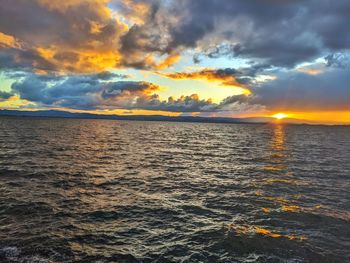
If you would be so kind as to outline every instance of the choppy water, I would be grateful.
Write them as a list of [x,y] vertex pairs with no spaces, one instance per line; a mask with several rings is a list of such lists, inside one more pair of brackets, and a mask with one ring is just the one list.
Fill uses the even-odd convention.
[[0,118],[0,262],[350,262],[350,127],[204,124],[89,120],[13,118]]

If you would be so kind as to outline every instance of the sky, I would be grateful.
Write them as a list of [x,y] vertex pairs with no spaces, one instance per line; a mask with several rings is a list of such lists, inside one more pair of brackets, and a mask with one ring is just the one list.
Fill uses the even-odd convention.
[[134,0],[0,0],[0,109],[35,110],[52,109],[105,114],[169,115],[173,116],[186,115],[217,117],[265,117],[283,113],[288,117],[323,123],[350,123],[350,0]]

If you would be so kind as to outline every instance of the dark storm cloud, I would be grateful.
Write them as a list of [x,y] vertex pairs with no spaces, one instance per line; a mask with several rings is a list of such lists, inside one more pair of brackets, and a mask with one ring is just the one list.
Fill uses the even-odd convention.
[[[346,0],[333,1],[325,0],[287,0],[283,1],[267,0],[254,0],[248,1],[234,0],[230,1],[224,0],[203,0],[199,1],[180,0],[173,1],[173,5],[160,5],[148,18],[144,24],[133,26],[123,38],[122,45],[130,50],[141,50],[152,52],[168,53],[189,48],[200,48],[207,56],[215,58],[221,56],[241,57],[249,59],[258,59],[265,63],[278,66],[292,67],[299,63],[312,60],[323,55],[324,51],[338,51],[350,48],[350,31],[348,27],[350,23],[350,2]],[[193,59],[198,62],[198,56]],[[209,48],[212,52],[206,52]]]
[[311,17],[309,24],[311,29],[315,31],[322,40],[326,47],[332,50],[344,50],[350,48],[350,32],[349,28],[350,20],[350,1],[346,0],[341,0],[335,1],[325,0],[321,1],[313,0],[310,5],[309,13]]
[[[187,22],[177,29],[177,33],[173,36],[183,35],[179,39],[186,38],[186,34],[191,34],[193,29],[197,33],[199,25],[207,25],[201,29],[206,29],[205,34],[198,35],[198,38],[192,41],[192,46],[198,46],[198,41],[208,34],[217,37],[221,41],[230,41],[234,43],[227,45],[221,45],[221,43],[212,43],[219,45],[216,51],[208,54],[210,58],[222,55],[237,56],[241,57],[261,59],[267,63],[280,66],[292,66],[297,63],[317,57],[321,51],[321,47],[318,45],[316,37],[312,31],[308,32],[301,24],[307,19],[308,8],[305,1],[226,1],[222,0],[216,1],[205,0],[203,1],[182,1],[190,11],[190,17]],[[174,43],[181,43],[181,41],[174,41]]]

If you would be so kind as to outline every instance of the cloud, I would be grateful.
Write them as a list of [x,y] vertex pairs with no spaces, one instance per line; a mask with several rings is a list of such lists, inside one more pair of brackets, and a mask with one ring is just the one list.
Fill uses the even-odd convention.
[[12,84],[12,91],[20,96],[21,99],[37,103],[40,105],[45,106],[69,107],[77,109],[81,109],[96,108],[100,102],[100,97],[98,94],[106,83],[119,76],[120,75],[106,72],[101,72],[103,73],[72,76],[40,75],[31,74]]
[[[155,84],[144,81],[119,80],[126,76],[109,73],[89,74],[74,76],[40,75],[31,74],[14,83],[10,93],[2,93],[1,97],[5,99],[13,95],[17,95],[23,100],[29,101],[43,107],[62,107],[83,110],[123,109],[128,110],[136,109],[161,111],[214,113],[218,115],[232,116],[233,114],[245,112],[280,111],[335,111],[348,110],[350,98],[350,91],[347,83],[350,83],[350,70],[339,68],[332,68],[318,74],[310,74],[298,71],[279,71],[275,78],[259,82],[249,83],[251,95],[241,95],[228,97],[219,103],[215,103],[210,99],[202,99],[196,94],[175,98],[161,99],[158,94],[163,88]],[[208,75],[212,77],[225,76],[228,72],[232,74],[239,71],[220,71],[215,75]],[[187,75],[179,77],[192,77]]]
[[[158,4],[149,15],[142,25],[134,25],[123,38],[123,47],[132,50],[142,50],[150,52],[170,53],[176,51],[187,49],[194,49],[201,50],[203,54],[212,57],[224,56],[235,57],[240,57],[276,66],[291,67],[303,62],[312,60],[321,56],[328,51],[338,51],[349,49],[350,33],[347,26],[350,22],[350,18],[346,10],[350,9],[350,2],[346,0],[341,0],[331,3],[327,0],[286,0],[282,1],[268,0],[258,0],[246,1],[234,0],[230,1],[224,0],[206,0],[198,1],[178,0],[169,2],[173,4]],[[214,53],[208,51],[214,48]]]
[[257,76],[270,68],[270,66],[265,64],[256,64],[249,67],[244,67],[236,69],[232,68],[214,69],[203,69],[199,71],[189,72],[162,73],[159,74],[166,77],[177,80],[183,80],[194,79],[205,80],[211,82],[220,82],[222,86],[227,86],[237,88],[237,87],[243,89],[245,94],[250,94],[250,86]]
[[[59,0],[35,0],[31,1],[19,0],[0,0],[1,7],[0,12],[0,53],[7,55],[6,68],[20,68],[40,73],[56,72],[67,73],[92,73],[114,68],[129,67],[144,69],[163,69],[170,66],[178,61],[180,57],[178,53],[163,51],[159,53],[163,35],[167,30],[159,31],[166,18],[157,22],[159,26],[153,28],[154,21],[160,2],[156,1],[140,1],[126,0],[120,1],[96,0],[91,1],[81,0],[68,0],[63,3]],[[157,58],[163,55],[165,58],[161,62]],[[109,6],[114,6],[118,10],[112,10]],[[144,28],[139,35],[139,27]]]
[[[136,92],[130,92],[129,89],[123,89],[115,94],[116,95],[108,105],[113,107],[117,107],[125,109],[137,109],[157,111],[179,112],[186,113],[200,112],[203,113],[216,113],[222,115],[223,112],[231,114],[244,111],[245,110],[250,110],[258,107],[239,102],[229,103],[226,100],[221,103],[215,103],[210,99],[200,99],[199,94],[192,94],[187,96],[183,95],[178,98],[170,97],[165,100],[160,99],[158,94],[150,92],[148,91],[155,91],[153,84],[147,83],[143,83],[143,85],[137,85],[145,87],[146,92],[139,92],[143,89],[140,89]],[[257,106],[261,109],[263,107]]]
[[2,101],[7,100],[13,96],[13,93],[2,91],[0,91],[0,101]]
[[248,96],[232,96],[231,103],[235,101],[252,105],[260,105],[271,111],[294,111],[298,112],[307,111],[340,111],[349,109],[350,91],[348,83],[350,83],[350,72],[346,69],[335,68],[318,74],[312,74],[296,71],[280,72],[275,79],[259,83],[251,88],[252,94]]
[[[111,109],[115,108],[163,110],[185,112],[225,112],[258,109],[313,110],[328,110],[349,109],[349,84],[350,20],[350,2],[346,0],[329,1],[325,0],[230,0],[202,0],[198,1],[182,0],[21,0],[0,0],[0,69],[17,81],[12,86],[12,92],[1,92],[0,99],[7,100],[12,93],[44,107],[65,107],[77,109]],[[158,93],[163,88],[146,81],[128,81],[128,76],[111,73],[110,69],[130,68],[162,71],[162,75],[174,80],[189,79],[217,82],[224,86],[241,88],[251,95],[229,97],[219,103],[200,98],[196,93],[175,98],[162,99]],[[207,69],[190,72],[163,73],[165,69],[179,62],[181,56],[193,56],[195,64],[206,58],[216,59],[222,57],[234,60],[238,58],[245,66],[235,68]],[[189,60],[183,59],[178,65],[182,66]]]
[[21,45],[16,38],[10,35],[5,34],[1,32],[0,33],[0,48],[21,48]]
[[220,103],[215,103],[210,99],[201,99],[196,93],[188,96],[183,95],[178,98],[170,97],[164,101],[157,93],[163,87],[144,81],[116,81],[114,76],[106,79],[106,73],[101,74],[89,74],[77,76],[67,76],[39,75],[31,74],[12,84],[12,93],[17,95],[22,99],[34,103],[42,107],[60,107],[83,110],[123,109],[128,110],[137,109],[159,111],[184,112],[228,112],[241,111],[252,106],[236,101],[232,103],[227,99]]
[[326,56],[325,59],[328,67],[343,68],[343,69],[348,68],[350,68],[350,58],[349,54],[343,53],[334,53]]
[[[251,93],[247,95],[236,95],[227,98],[217,105],[216,110],[227,111],[231,109],[234,112],[241,111],[261,112],[265,110],[272,111],[340,111],[349,109],[350,91],[348,83],[350,83],[350,70],[344,65],[347,60],[347,56],[343,54],[339,57],[332,58],[332,66],[329,66],[329,61],[327,64],[317,63],[302,67],[297,70],[274,70],[271,76],[258,81],[254,77],[270,68],[265,65],[258,65],[248,68],[237,69],[205,70],[188,73],[171,73],[166,76],[176,79],[198,79],[198,78],[220,80],[224,83],[227,79],[229,85],[231,84],[229,76],[233,76],[235,81],[243,82]],[[245,78],[249,80],[244,82]]]
[[117,9],[120,14],[127,20],[134,24],[144,24],[145,21],[152,11],[152,2],[156,4],[156,1],[132,0],[111,0],[110,3],[113,9]]
[[[6,34],[8,44],[6,49],[2,48],[0,52],[9,56],[7,66],[27,68],[39,71],[78,72],[96,72],[119,66],[122,54],[118,51],[120,36],[127,31],[127,26],[114,18],[107,5],[108,1],[102,0],[89,1],[81,0],[68,0],[63,2],[58,0],[35,0],[31,1],[19,0],[0,0],[0,24],[1,40]],[[15,39],[23,42],[21,50],[15,44]],[[9,36],[14,37],[9,40]]]
[[182,96],[178,98],[170,97],[166,100],[161,101],[158,95],[154,95],[149,98],[141,98],[137,101],[138,107],[141,107],[142,109],[153,110],[169,111],[174,112],[195,112],[212,111],[216,110],[217,105],[213,103],[210,99],[208,100],[204,100],[199,98],[198,94],[193,94],[189,96]]
[[166,57],[166,58],[155,66],[155,69],[160,70],[165,69],[177,63],[181,58],[182,57],[178,54],[173,54]]
[[[207,43],[218,47],[215,53],[208,53],[210,57],[222,55],[226,56],[260,60],[271,65],[291,67],[300,62],[309,60],[318,56],[321,52],[321,48],[317,37],[314,32],[306,30],[299,25],[305,21],[305,16],[301,15],[303,8],[303,1],[285,1],[281,2],[264,0],[265,1],[206,1],[211,3],[210,15],[200,19],[205,19],[207,23],[212,24],[212,30],[205,35],[218,40],[211,43],[209,37],[198,39],[196,44],[202,46],[205,51]],[[189,5],[193,12],[205,12],[204,8],[207,8],[206,3],[193,3]],[[194,21],[185,27],[190,28]],[[227,42],[228,44],[222,46],[222,42]]]
[[[120,52],[128,55],[123,57],[123,64],[129,67],[138,68],[144,68],[148,69],[152,68],[157,69],[163,69],[172,65],[179,61],[182,49],[169,49],[169,43],[171,40],[171,28],[177,23],[178,17],[173,15],[172,5],[171,1],[145,0],[128,0],[124,1],[118,1],[120,6],[124,6],[121,13],[128,15],[132,9],[133,14],[139,5],[143,10],[147,10],[147,12],[141,12],[138,14],[138,18],[142,17],[142,22],[135,22],[124,35],[120,39],[121,45]],[[154,56],[165,57],[164,61],[156,62]],[[171,4],[166,4],[170,2]]]
[[196,79],[200,79],[204,80],[211,81],[221,82],[221,85],[226,86],[237,87],[245,89],[248,94],[249,90],[243,85],[244,81],[244,78],[240,79],[238,76],[242,73],[234,69],[230,68],[224,69],[205,69],[200,71],[192,72],[181,72],[162,74],[161,75],[165,76],[172,79],[179,80]]
[[[270,0],[233,1],[221,0],[203,0],[199,1],[177,0],[68,0],[63,2],[59,0],[0,0],[0,52],[7,55],[8,62],[2,62],[2,66],[29,69],[39,72],[57,71],[63,73],[71,72],[86,73],[97,72],[113,68],[128,67],[147,69],[163,69],[177,62],[181,53],[189,49],[194,49],[202,55],[214,58],[222,56],[243,58],[264,64],[285,67],[293,67],[300,63],[313,60],[325,54],[340,52],[349,49],[350,33],[347,26],[350,22],[350,18],[346,10],[350,9],[350,2],[346,0],[338,0],[331,4],[326,0],[286,0],[282,1]],[[163,61],[159,61],[159,57],[163,57]]]

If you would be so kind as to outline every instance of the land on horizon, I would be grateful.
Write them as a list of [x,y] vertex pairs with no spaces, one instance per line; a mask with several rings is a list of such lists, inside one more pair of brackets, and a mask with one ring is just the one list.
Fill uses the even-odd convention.
[[[153,115],[127,115],[105,114],[98,114],[88,113],[74,112],[59,110],[39,110],[35,111],[13,110],[0,110],[0,116],[29,117],[38,117],[61,118],[97,119],[122,120],[152,121],[186,122],[213,123],[251,124],[257,124],[280,123],[287,124],[310,125],[328,125],[320,123],[303,120],[294,119],[288,118],[278,120],[278,119],[271,117],[255,117],[245,118],[211,117],[189,116],[175,116]],[[338,123],[334,125],[350,125],[345,123]]]

